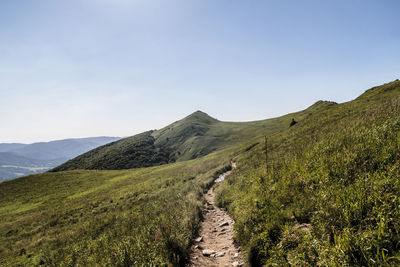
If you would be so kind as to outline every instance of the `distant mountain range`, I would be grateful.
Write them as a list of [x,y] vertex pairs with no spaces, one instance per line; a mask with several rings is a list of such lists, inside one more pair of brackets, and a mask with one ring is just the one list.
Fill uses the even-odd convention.
[[16,178],[22,176],[43,172],[55,167],[65,162],[70,159],[95,148],[120,139],[120,137],[90,137],[86,138],[66,139],[47,142],[41,142],[29,144],[13,143],[0,143],[0,181]]

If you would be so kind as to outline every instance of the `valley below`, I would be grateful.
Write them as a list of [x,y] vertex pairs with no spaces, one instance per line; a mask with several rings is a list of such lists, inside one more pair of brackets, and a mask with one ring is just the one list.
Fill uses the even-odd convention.
[[94,137],[92,138],[87,138],[69,139],[46,142],[41,142],[29,144],[13,143],[0,143],[0,182],[6,180],[17,178],[23,176],[45,172],[85,152],[97,147],[120,139],[117,137]]

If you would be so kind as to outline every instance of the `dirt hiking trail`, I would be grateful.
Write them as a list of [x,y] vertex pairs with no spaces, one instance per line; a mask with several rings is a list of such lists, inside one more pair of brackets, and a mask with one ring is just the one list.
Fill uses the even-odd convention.
[[[190,258],[190,266],[246,266],[243,259],[240,248],[234,243],[233,236],[233,226],[234,222],[230,217],[226,211],[217,207],[214,202],[215,196],[213,192],[213,187],[204,196],[207,203],[203,212],[204,219],[200,227],[199,236],[192,247],[192,254]],[[223,181],[225,177],[229,175],[232,172],[230,171],[221,175],[216,181],[219,182]],[[232,163],[232,169],[236,167],[235,163]]]

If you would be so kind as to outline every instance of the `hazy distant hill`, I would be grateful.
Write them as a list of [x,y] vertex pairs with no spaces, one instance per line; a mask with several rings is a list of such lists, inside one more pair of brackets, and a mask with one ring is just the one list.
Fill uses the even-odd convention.
[[0,143],[0,152],[6,152],[21,148],[25,146],[29,146],[27,144],[17,143]]
[[8,143],[0,143],[0,181],[14,178],[26,175],[38,173],[46,171],[76,156],[94,148],[120,139],[119,137],[92,137],[88,138],[83,138],[59,140],[47,142],[42,142],[30,144]]
[[47,142],[40,142],[27,145],[20,147],[11,151],[14,153],[27,157],[39,159],[51,159],[64,158],[69,159],[101,145],[121,139],[118,137],[90,137],[88,138],[83,138],[69,139],[59,140]]
[[31,174],[40,173],[48,170],[53,167],[65,162],[66,158],[47,160],[30,158],[15,154],[11,152],[0,152],[0,181],[14,178]]

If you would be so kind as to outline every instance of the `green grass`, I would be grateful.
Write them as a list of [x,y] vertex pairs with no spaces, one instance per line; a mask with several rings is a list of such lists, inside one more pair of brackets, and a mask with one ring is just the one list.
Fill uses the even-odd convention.
[[[169,163],[175,153],[180,152],[174,163],[144,168],[122,170],[72,170],[39,174],[0,183],[0,266],[29,266],[42,264],[48,266],[137,266],[144,265],[167,266],[183,266],[188,260],[191,244],[198,231],[203,203],[202,195],[219,173],[226,169],[232,158],[238,166],[216,189],[218,204],[227,208],[235,220],[235,240],[240,243],[250,262],[256,265],[279,266],[336,266],[340,265],[395,266],[400,264],[400,117],[400,82],[396,81],[370,90],[355,100],[341,104],[320,101],[303,111],[273,119],[243,123],[221,122],[197,112],[158,131],[144,133],[92,151],[75,161],[72,168],[99,166],[104,169],[115,163],[112,168],[138,167],[149,157],[167,153]],[[264,135],[268,136],[268,173],[264,155]],[[129,160],[132,151],[140,160]],[[289,128],[293,118],[298,122]],[[165,163],[155,160],[154,165]]]
[[400,82],[396,81],[368,91],[356,100],[338,105],[333,105],[303,120],[285,131],[269,136],[269,152],[268,171],[267,173],[263,147],[259,145],[237,157],[238,168],[217,190],[217,201],[219,205],[226,207],[235,219],[236,240],[245,248],[249,261],[256,265],[279,266],[291,265],[298,266],[347,266],[351,265],[366,266],[398,266],[400,262],[400,125]]
[[135,266],[144,264],[165,265],[182,265],[188,260],[190,243],[197,233],[203,203],[202,194],[213,180],[214,173],[229,162],[232,153],[214,154],[197,160],[141,169],[105,171],[79,170],[40,174],[0,183],[0,266],[28,266],[42,263],[48,266],[69,266],[74,265],[97,266]]

